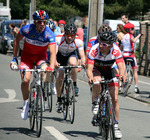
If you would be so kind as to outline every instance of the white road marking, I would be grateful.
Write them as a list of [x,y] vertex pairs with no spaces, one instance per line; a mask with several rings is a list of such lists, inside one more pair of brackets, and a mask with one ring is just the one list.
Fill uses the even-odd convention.
[[141,83],[145,84],[150,85],[150,83],[145,82],[138,80],[139,83]]
[[8,94],[8,98],[0,98],[0,103],[12,102],[21,101],[16,99],[15,100],[16,94],[15,90],[11,89],[4,89],[4,91]]
[[51,132],[51,136],[52,135],[58,140],[70,140],[67,138],[58,131],[58,130],[51,126],[45,126],[45,127],[49,132],[50,134]]

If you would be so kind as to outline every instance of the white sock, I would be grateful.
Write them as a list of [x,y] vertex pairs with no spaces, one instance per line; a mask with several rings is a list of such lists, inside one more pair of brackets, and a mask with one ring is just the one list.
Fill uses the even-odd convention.
[[137,85],[135,85],[135,88],[139,86]]

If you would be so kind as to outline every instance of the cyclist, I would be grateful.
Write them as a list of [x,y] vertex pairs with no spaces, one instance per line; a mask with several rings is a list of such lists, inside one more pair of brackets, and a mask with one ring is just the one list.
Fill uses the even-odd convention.
[[[56,45],[57,61],[60,65],[64,66],[68,65],[77,66],[77,59],[76,49],[78,49],[80,57],[81,57],[81,65],[85,65],[85,57],[84,50],[83,41],[76,36],[77,29],[75,25],[73,24],[66,24],[64,28],[65,29],[65,33],[57,36],[56,39]],[[57,96],[57,104],[56,111],[59,112],[61,111],[61,94],[64,71],[63,70],[59,70],[59,74],[56,82]],[[77,69],[72,69],[72,78],[74,83],[75,95],[78,96],[79,94],[79,88],[77,86],[77,82],[76,84],[77,78]]]
[[[47,13],[43,10],[37,10],[39,11],[35,11],[33,15],[34,23],[35,24],[29,24],[22,27],[14,40],[13,60],[11,61],[10,66],[12,70],[16,70],[19,69],[17,57],[17,53],[19,45],[19,41],[24,37],[25,37],[25,41],[23,50],[21,55],[21,59],[20,68],[21,78],[23,78],[22,70],[25,68],[26,69],[32,69],[33,67],[33,63],[37,63],[35,64],[41,66],[42,69],[46,69],[48,71],[52,71],[54,68],[56,61],[56,47],[55,36],[53,32],[46,26],[46,22],[49,18]],[[31,72],[26,72],[25,79],[21,84],[21,88],[24,102],[24,106],[22,111],[21,114],[22,119],[25,120],[28,118],[29,102],[28,104],[29,90],[29,84],[31,76]],[[50,48],[50,52],[51,56],[50,61],[50,67],[46,62],[46,52],[48,47]],[[42,76],[44,82],[45,80],[45,82],[49,80],[49,73],[43,73]]]
[[[113,67],[112,69],[112,64],[113,66],[115,61],[119,71],[119,76],[124,78],[124,69],[123,67],[124,63],[123,58],[121,52],[119,48],[114,42],[116,42],[116,36],[113,32],[107,31],[100,34],[98,34],[98,43],[93,46],[90,50],[88,54],[87,63],[87,74],[89,83],[92,83],[96,81],[101,81],[101,77],[104,76],[104,78],[109,80],[110,79],[114,77],[115,77],[115,72]],[[110,91],[111,96],[116,118],[114,126],[115,126],[115,137],[117,138],[121,138],[122,136],[120,129],[118,127],[119,112],[118,93],[118,83],[114,82],[109,85]],[[92,111],[94,115],[93,117],[92,124],[95,126],[97,122],[95,117],[98,111],[98,106],[99,96],[100,90],[101,90],[99,85],[94,85],[93,87],[92,102],[93,106],[92,107]]]
[[131,64],[133,71],[134,75],[135,87],[135,93],[139,93],[140,92],[138,86],[138,78],[137,69],[137,65],[135,56],[134,51],[135,51],[134,47],[134,43],[142,36],[142,34],[138,34],[134,39],[134,36],[133,35],[135,31],[134,24],[130,23],[128,23],[124,25],[124,28],[126,31],[127,32],[121,41],[123,46],[123,56],[125,61],[125,63],[128,58],[129,58],[133,60],[131,63]]
[[[87,45],[86,52],[86,59],[87,57],[89,52],[91,48],[91,47],[98,43],[98,35],[93,37],[89,40],[89,41]],[[98,34],[100,34],[106,31],[112,31],[112,30],[110,26],[106,24],[102,24],[98,30]]]

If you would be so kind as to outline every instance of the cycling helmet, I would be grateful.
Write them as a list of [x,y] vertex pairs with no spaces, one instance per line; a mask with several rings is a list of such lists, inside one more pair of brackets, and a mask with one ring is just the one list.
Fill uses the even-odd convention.
[[124,25],[124,29],[129,29],[134,28],[134,24],[130,23],[128,23]]
[[104,32],[109,31],[111,32],[112,30],[110,26],[106,24],[102,24],[98,30],[98,33],[99,35]]
[[77,29],[77,27],[72,23],[70,24],[66,24],[64,28],[65,34],[74,35],[76,35]]
[[39,11],[35,11],[33,15],[33,19],[36,20],[48,20],[49,18],[48,14],[43,10],[37,10]]
[[47,21],[47,24],[46,24],[50,29],[54,31],[56,29],[55,25],[53,21]]
[[110,44],[114,43],[115,42],[116,42],[117,37],[115,33],[113,32],[107,31],[102,33],[99,35],[99,37],[100,41],[104,41],[109,43]]

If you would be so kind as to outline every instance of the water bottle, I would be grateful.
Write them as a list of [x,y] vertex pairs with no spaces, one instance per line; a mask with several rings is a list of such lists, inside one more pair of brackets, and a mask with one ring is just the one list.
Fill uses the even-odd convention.
[[102,116],[105,116],[105,107],[106,107],[104,102],[102,105]]

